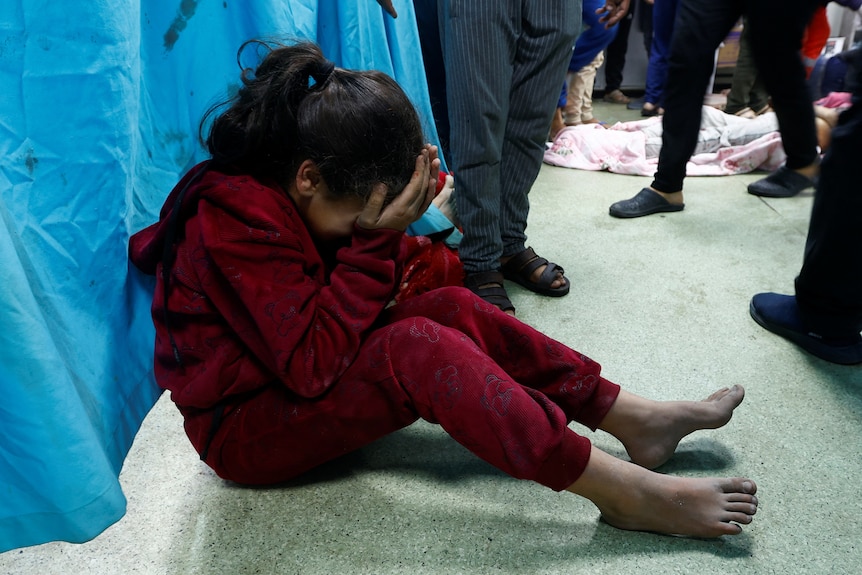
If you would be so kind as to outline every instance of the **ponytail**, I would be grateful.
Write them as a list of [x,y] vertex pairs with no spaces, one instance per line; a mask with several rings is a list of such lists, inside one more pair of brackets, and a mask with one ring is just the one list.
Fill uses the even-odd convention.
[[[237,55],[242,86],[233,98],[210,108],[201,120],[200,134],[209,120],[213,121],[204,143],[212,156],[214,168],[250,174],[258,178],[273,178],[282,183],[292,178],[302,161],[309,159],[316,163],[333,194],[366,197],[377,182],[385,183],[393,195],[401,191],[412,175],[415,160],[425,141],[418,116],[410,101],[394,80],[379,71],[353,71],[335,67],[314,43],[304,42],[289,46],[252,39],[241,46]],[[253,46],[261,63],[254,69],[242,66],[241,59]]]

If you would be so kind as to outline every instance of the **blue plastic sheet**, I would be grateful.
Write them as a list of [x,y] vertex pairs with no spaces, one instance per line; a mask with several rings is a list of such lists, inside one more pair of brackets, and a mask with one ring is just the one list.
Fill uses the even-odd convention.
[[197,140],[197,126],[203,111],[237,87],[236,51],[242,42],[252,37],[303,38],[316,41],[337,65],[352,68],[375,68],[394,75],[414,101],[425,119],[427,132],[435,139],[411,1],[394,1],[400,17],[394,21],[372,0],[199,0],[90,0],[84,3],[49,0],[3,0],[0,9],[0,325],[0,551],[56,540],[87,542],[124,515],[126,502],[117,478],[140,423],[160,395],[152,376],[153,331],[149,310],[153,282],[129,267],[126,250],[129,235],[155,220],[163,199],[185,169],[206,157]]

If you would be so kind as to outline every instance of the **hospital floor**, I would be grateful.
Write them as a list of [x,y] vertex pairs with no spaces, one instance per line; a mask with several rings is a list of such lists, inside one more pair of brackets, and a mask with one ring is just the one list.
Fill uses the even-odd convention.
[[[686,476],[749,476],[758,483],[760,507],[753,523],[737,536],[703,540],[621,531],[603,523],[590,501],[510,478],[474,457],[435,426],[421,422],[327,466],[300,481],[267,489],[248,489],[222,481],[200,462],[183,434],[181,417],[164,395],[143,423],[120,477],[129,504],[126,516],[87,544],[52,543],[0,554],[0,573],[20,575],[229,574],[524,574],[857,574],[862,567],[862,367],[842,367],[820,361],[756,325],[747,314],[750,297],[763,290],[790,293],[801,262],[813,192],[788,199],[765,199],[746,194],[746,185],[763,174],[687,179],[685,211],[630,220],[611,219],[607,206],[635,193],[651,179],[544,166],[532,192],[528,242],[540,253],[563,266],[572,282],[571,294],[559,300],[537,296],[511,285],[510,292],[520,318],[600,362],[605,376],[633,392],[656,399],[702,399],[719,387],[741,383],[748,393],[729,424],[720,430],[695,433],[682,441],[675,457],[658,471]],[[596,116],[608,122],[638,118],[638,112],[599,102]],[[609,453],[626,457],[620,445],[610,436],[576,427]]]

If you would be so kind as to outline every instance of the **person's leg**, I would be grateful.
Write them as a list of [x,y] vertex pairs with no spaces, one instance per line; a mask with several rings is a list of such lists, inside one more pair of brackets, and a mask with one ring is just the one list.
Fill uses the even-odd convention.
[[684,207],[682,189],[687,163],[697,144],[704,95],[713,69],[715,50],[740,16],[742,9],[741,0],[685,0],[678,5],[668,65],[668,74],[662,97],[664,110],[662,144],[657,172],[651,186],[643,189],[632,198],[615,203],[609,208],[610,215],[623,218],[637,217],[663,212],[681,211]]
[[599,121],[594,116],[592,101],[592,97],[596,75],[598,70],[604,62],[604,53],[600,51],[593,61],[583,70],[584,74],[584,86],[581,109],[581,119],[582,123],[594,123]]
[[633,19],[636,1],[631,1],[627,15],[618,23],[618,29],[615,37],[606,48],[605,57],[605,83],[604,102],[626,104],[630,100],[621,91],[623,75],[628,47],[628,40]]
[[565,124],[570,126],[589,122],[594,120],[592,102],[592,95],[596,74],[604,59],[603,53],[599,52],[592,61],[576,72],[567,74],[568,85],[567,102],[564,113]]
[[[554,112],[557,97],[556,88],[563,77],[571,59],[571,49],[579,27],[581,11],[580,2],[543,2],[535,0],[522,0],[516,49],[512,59],[515,64],[511,80],[501,158],[496,179],[501,188],[500,229],[503,244],[502,255],[503,271],[510,280],[520,275],[518,270],[507,271],[506,261],[526,252],[526,229],[529,206],[528,195],[542,165],[548,125]],[[562,276],[562,269],[551,264],[543,264],[533,270],[519,283],[530,290],[547,295],[566,295],[570,283]]]
[[839,115],[838,125],[832,130],[832,143],[823,160],[817,191],[815,195],[802,269],[795,281],[796,296],[767,293],[756,294],[750,303],[750,314],[761,326],[788,339],[814,355],[830,362],[844,364],[862,363],[862,238],[862,200],[858,180],[858,154],[862,146],[862,91],[859,82],[853,107]]
[[672,43],[678,0],[661,0],[653,6],[653,31],[644,99],[643,115],[655,115],[663,104],[662,96],[668,73],[668,60]]
[[563,109],[563,118],[567,126],[572,126],[582,124],[582,108],[586,86],[587,75],[583,73],[586,69],[582,68],[581,70],[567,73],[566,78],[567,89],[566,100],[566,104]]
[[823,161],[819,183],[813,206],[803,266],[796,282],[796,295],[802,319],[818,333],[837,336],[854,335],[862,331],[862,195],[859,184],[858,168],[859,152],[862,148],[862,90],[853,107],[839,115],[838,124],[832,131],[830,149]]
[[773,110],[770,105],[770,97],[763,78],[762,74],[758,74],[753,85],[750,90],[749,95],[749,106],[757,116]]
[[[724,111],[728,114],[736,114],[751,107],[750,95],[758,77],[758,70],[753,58],[750,41],[751,29],[748,23],[747,16],[743,15],[743,28],[739,40],[739,51],[732,79],[730,91],[727,96],[726,106]],[[752,108],[752,112],[757,111]]]
[[[757,507],[755,482],[744,478],[709,479],[669,477],[645,469],[663,464],[683,437],[694,431],[726,425],[744,395],[742,387],[720,390],[702,402],[654,402],[623,391],[601,378],[596,363],[482,302],[467,291],[448,287],[412,301],[414,306],[390,309],[390,319],[413,323],[406,334],[393,336],[375,357],[410,357],[405,367],[424,363],[414,355],[415,341],[428,342],[437,347],[434,361],[450,364],[422,379],[400,378],[404,390],[423,417],[438,421],[454,438],[481,457],[514,476],[533,480],[557,490],[572,477],[576,478],[564,489],[587,497],[597,505],[607,522],[619,528],[708,537],[740,533],[741,526],[751,522]],[[603,429],[621,440],[634,463],[621,461],[591,446],[589,442],[566,427],[565,419],[573,419],[593,428]],[[472,386],[469,381],[481,381],[482,385]],[[407,320],[416,311],[422,315]]]
[[570,125],[575,125],[592,118],[592,93],[596,71],[603,61],[603,51],[614,39],[618,31],[618,25],[608,28],[598,20],[602,17],[595,11],[604,5],[604,0],[583,0],[582,19],[582,33],[577,36],[568,68],[569,85],[574,91],[574,96],[580,99],[579,105],[570,102],[568,110],[569,114],[567,121]]
[[521,385],[539,391],[562,409],[569,421],[576,421],[594,430],[598,428],[612,434],[622,442],[634,462],[648,468],[658,467],[672,455],[681,439],[694,431],[721,427],[729,421],[735,408],[743,401],[744,390],[738,386],[718,391],[704,401],[688,402],[655,402],[628,393],[601,377],[601,366],[586,356],[482,302],[467,290],[456,288],[443,288],[390,308],[385,315],[386,321],[394,322],[419,316],[444,326],[454,327],[474,342],[510,376]]
[[[704,536],[738,532],[731,522],[748,523],[754,510],[750,509],[719,517],[724,502],[706,495],[705,481],[721,482],[723,493],[745,480],[713,480],[669,478],[602,454],[567,426],[573,418],[593,428],[600,427],[620,438],[633,458],[647,465],[663,462],[684,434],[725,424],[742,398],[742,389],[724,390],[702,402],[654,402],[623,392],[599,376],[599,366],[569,348],[551,340],[461,288],[443,288],[390,308],[378,330],[370,334],[352,365],[324,396],[310,400],[298,398],[276,384],[227,413],[218,431],[207,461],[222,476],[242,483],[263,484],[288,480],[322,463],[359,448],[421,417],[444,428],[453,438],[482,459],[515,477],[535,481],[552,489],[574,491],[592,499],[612,523],[622,528]],[[632,501],[665,493],[672,488],[687,505],[666,510],[656,503],[629,508]],[[617,470],[617,481],[607,480],[603,488],[595,480]],[[747,493],[754,493],[753,482],[749,482]],[[747,502],[757,506],[752,494]],[[632,482],[621,486],[622,477]]]
[[[688,478],[672,477],[647,470],[661,465],[671,456],[681,439],[696,430],[717,428],[726,424],[745,395],[741,386],[721,390],[700,402],[655,402],[624,391],[600,377],[600,368],[595,362],[489,306],[484,305],[464,290],[446,288],[412,301],[412,306],[390,308],[389,319],[396,321],[420,312],[422,326],[410,330],[412,338],[438,339],[433,325],[453,325],[505,372],[478,377],[485,382],[479,403],[485,408],[473,416],[478,419],[489,419],[495,428],[501,424],[496,417],[517,418],[521,396],[514,381],[545,411],[540,410],[532,423],[524,420],[522,428],[512,419],[499,427],[512,437],[502,440],[498,430],[489,434],[505,445],[502,451],[492,445],[493,463],[505,455],[507,465],[521,471],[536,468],[535,459],[545,453],[535,440],[547,434],[555,443],[561,423],[556,414],[547,425],[555,404],[567,419],[609,432],[622,442],[633,463],[622,461],[603,452],[568,430],[558,449],[554,449],[539,470],[539,482],[556,489],[570,477],[577,477],[566,489],[594,501],[608,523],[619,528],[708,537],[739,533],[742,525],[750,523],[757,509],[756,483],[746,478]],[[446,370],[446,381],[453,393],[443,394],[444,399],[468,403],[475,402],[452,370]],[[468,436],[459,440],[471,450],[475,444]],[[479,362],[467,356],[468,369],[473,370]],[[485,421],[475,429],[485,430]]]
[[779,122],[783,146],[788,158],[784,166],[769,176],[747,186],[750,194],[771,197],[790,197],[807,188],[813,187],[818,170],[817,142],[813,108],[806,81],[805,69],[799,55],[803,33],[819,0],[758,0],[750,3],[748,17],[752,32],[751,39],[754,58],[761,72]]
[[694,149],[700,124],[704,96],[713,68],[715,50],[738,19],[742,10],[740,0],[686,0],[679,4],[668,68],[668,77],[664,90],[663,103],[665,107],[663,141],[658,167],[652,186],[654,190],[666,193],[681,192],[687,163]]
[[648,2],[645,0],[639,0],[638,14],[640,27],[643,35],[644,48],[648,58],[650,57],[653,33],[653,2]]
[[[446,70],[459,70],[446,76],[450,126],[450,156],[448,162],[455,179],[456,203],[464,234],[458,249],[467,274],[497,270],[503,249],[500,224],[502,143],[509,111],[509,90],[513,80],[512,62],[515,53],[518,30],[515,25],[520,16],[520,0],[457,2],[439,0],[443,50]],[[562,71],[545,96],[556,101],[563,75]],[[544,127],[543,142],[551,119],[550,109]]]
[[[389,308],[380,321],[390,324],[420,317],[434,324],[454,329],[474,344],[519,385],[539,392],[560,408],[567,421],[575,421],[595,430],[615,401],[620,391],[618,386],[601,377],[601,366],[595,361],[497,309],[464,288],[446,287],[422,295]],[[436,328],[415,328],[416,333],[427,333],[433,340]],[[413,358],[412,365],[422,364]]]
[[[564,77],[580,15],[580,2],[552,3],[524,0],[453,2],[439,0],[446,69],[459,69],[466,73],[447,75],[451,131],[452,164],[457,194],[456,200],[464,232],[458,251],[466,271],[465,286],[515,313],[503,286],[502,259],[524,251],[526,222],[529,205],[527,195],[541,167],[545,144],[557,100],[557,88]],[[552,295],[565,295],[569,287],[559,268],[541,264],[524,283],[530,289]]]
[[[322,397],[300,398],[277,383],[245,399],[237,407],[228,409],[212,442],[206,462],[221,476],[241,483],[264,484],[285,481],[330,460],[350,452],[421,418],[440,425],[456,440],[478,456],[514,477],[531,480],[560,491],[574,482],[586,463],[590,442],[566,427],[574,419],[595,429],[604,418],[619,394],[619,387],[600,377],[600,365],[495,308],[464,288],[443,288],[414,297],[388,309],[380,319],[380,328],[368,335],[351,365]],[[190,436],[199,437],[209,429],[209,418],[190,421]]]

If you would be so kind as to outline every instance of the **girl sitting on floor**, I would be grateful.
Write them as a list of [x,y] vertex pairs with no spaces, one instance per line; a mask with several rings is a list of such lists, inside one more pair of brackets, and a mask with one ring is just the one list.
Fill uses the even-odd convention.
[[[701,402],[654,402],[626,392],[600,376],[600,365],[457,286],[433,290],[391,305],[404,264],[404,228],[419,218],[433,198],[440,168],[436,148],[425,143],[418,116],[400,87],[384,73],[335,68],[312,43],[280,46],[255,44],[267,50],[256,70],[243,70],[241,90],[222,108],[214,108],[206,142],[212,158],[186,174],[167,198],[159,222],[132,236],[129,255],[136,266],[157,277],[152,309],[156,332],[155,374],[184,416],[186,434],[204,461],[222,478],[245,484],[271,484],[286,481],[423,418],[438,424],[473,453],[512,476],[585,496],[595,503],[608,523],[619,528],[708,537],[739,533],[757,511],[756,483],[744,478],[680,478],[655,473],[689,432],[725,425],[745,394],[740,386],[723,389]],[[572,421],[611,433],[623,443],[632,462],[607,455],[568,427]]]

